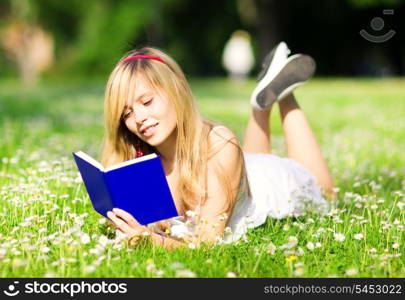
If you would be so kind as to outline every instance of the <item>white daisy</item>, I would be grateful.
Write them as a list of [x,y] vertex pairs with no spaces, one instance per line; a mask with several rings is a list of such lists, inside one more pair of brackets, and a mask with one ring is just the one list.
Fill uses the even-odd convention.
[[236,278],[237,277],[236,273],[232,272],[227,272],[226,277],[229,278]]
[[188,270],[177,270],[175,274],[175,278],[176,277],[191,278],[196,277],[196,273],[192,272],[194,271]]
[[309,250],[313,250],[315,247],[314,243],[310,242],[308,242],[306,246]]
[[43,247],[39,250],[43,253],[48,253],[51,249],[49,247],[45,246]]
[[343,242],[345,239],[345,235],[342,233],[335,233],[334,235],[334,239],[339,242]]
[[347,270],[346,271],[346,275],[349,276],[354,276],[358,274],[358,270],[355,268],[351,268]]
[[96,267],[93,265],[87,265],[89,266],[85,266],[84,271],[86,273],[91,273],[95,271]]
[[90,243],[90,236],[88,234],[84,233],[80,236],[80,241],[82,244],[86,244]]
[[304,273],[304,269],[300,268],[296,268],[298,269],[294,270],[294,276],[302,276]]
[[288,242],[280,247],[282,249],[287,249],[285,248],[289,249],[293,248],[297,245],[298,241],[297,237],[293,236],[289,236],[288,241]]
[[274,254],[277,248],[273,243],[269,243],[271,244],[268,244],[267,248],[267,252],[271,255],[275,255]]

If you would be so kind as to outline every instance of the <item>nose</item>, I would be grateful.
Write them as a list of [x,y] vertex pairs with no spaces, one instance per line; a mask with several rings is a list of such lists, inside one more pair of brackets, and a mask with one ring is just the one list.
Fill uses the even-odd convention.
[[148,116],[148,112],[146,107],[140,106],[135,109],[135,107],[134,106],[133,110],[135,113],[135,121],[136,123],[141,124],[146,120]]

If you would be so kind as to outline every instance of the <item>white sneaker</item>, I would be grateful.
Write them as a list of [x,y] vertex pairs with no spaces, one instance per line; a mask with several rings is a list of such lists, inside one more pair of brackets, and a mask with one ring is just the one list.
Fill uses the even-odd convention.
[[313,76],[315,69],[315,61],[308,55],[297,54],[290,57],[287,57],[290,51],[285,43],[281,41],[266,57],[263,64],[263,68],[258,77],[259,82],[257,86],[254,90],[251,97],[250,102],[254,109],[263,110],[270,108],[273,104],[286,96],[290,93],[297,87]]

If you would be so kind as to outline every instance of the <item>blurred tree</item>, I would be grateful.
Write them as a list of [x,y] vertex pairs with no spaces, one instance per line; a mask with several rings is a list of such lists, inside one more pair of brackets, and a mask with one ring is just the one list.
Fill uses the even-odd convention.
[[284,1],[268,0],[238,0],[238,11],[245,26],[246,26],[252,30],[258,41],[259,52],[258,59],[260,63],[266,54],[278,41],[282,39],[282,29],[286,20],[282,17],[286,17],[284,11]]
[[74,58],[74,67],[75,72],[95,74],[102,72],[103,73],[110,71],[112,67],[123,54],[131,48],[130,42],[137,38],[142,34],[146,24],[149,22],[153,15],[153,10],[155,1],[143,1],[123,0],[119,1],[107,0],[91,0],[83,3],[86,7],[85,11],[78,30],[79,35],[74,46],[76,52]]
[[[385,58],[400,71],[405,72],[404,65],[405,42],[403,35],[397,34],[390,42],[375,49],[370,49],[376,46],[359,37],[359,30],[368,26],[372,17],[380,16],[383,8],[395,8],[395,15],[386,18],[387,28],[400,29],[404,23],[402,16],[405,8],[403,0],[299,0],[222,0],[205,0],[201,2],[185,0],[73,0],[66,1],[44,0],[0,0],[0,27],[4,28],[17,19],[33,28],[38,28],[52,36],[57,63],[48,75],[61,74],[65,76],[69,74],[76,76],[83,75],[105,76],[124,53],[132,48],[147,45],[156,46],[165,50],[177,60],[186,73],[200,76],[225,75],[224,70],[221,66],[222,52],[231,33],[238,29],[244,29],[252,35],[252,44],[258,63],[278,41],[285,40],[293,51],[310,53],[316,58],[318,65],[318,74],[337,74],[346,75],[357,74],[359,60],[367,61],[366,54],[372,51]],[[0,63],[6,63],[1,69],[2,73],[12,65],[0,55]],[[17,57],[16,50],[20,52],[23,47],[13,45],[14,55],[8,50],[8,57]],[[42,43],[46,40],[42,34]]]
[[227,0],[223,1],[209,0],[204,1],[204,5],[195,5],[195,2],[184,0],[90,0],[86,1],[76,0],[63,1],[45,0],[4,0],[6,4],[14,1],[18,3],[28,2],[32,12],[32,18],[41,26],[53,34],[56,46],[56,55],[59,59],[55,69],[65,75],[72,74],[76,76],[80,74],[100,75],[104,76],[124,53],[135,46],[150,45],[164,48],[178,61],[187,73],[195,73],[204,75],[224,73],[221,64],[221,57],[223,48],[227,39],[234,30],[242,28],[236,7],[236,0]]
[[150,24],[153,19],[160,19],[156,9],[160,1],[169,2],[174,0],[152,0],[148,1],[136,0],[90,0],[86,1],[76,0],[63,1],[45,0],[5,0],[5,5],[19,7],[18,11],[24,21],[36,24],[51,31],[56,40],[56,53],[59,58],[56,68],[65,75],[72,74],[87,74],[94,75],[101,74],[105,75],[122,55],[131,48],[131,42],[137,39],[147,31],[156,38],[158,32]]
[[49,68],[53,64],[54,50],[54,44],[52,35],[44,30],[37,22],[37,11],[34,2],[29,0],[10,0],[10,13],[3,26],[0,37],[0,41],[8,58],[16,62],[19,72],[20,77],[25,86],[30,86],[36,83],[40,73]]
[[195,74],[200,76],[225,75],[225,70],[221,67],[222,53],[229,36],[237,29],[244,29],[241,23],[235,0],[225,0],[221,1],[213,0],[206,0],[202,2],[185,0],[177,0],[173,1],[166,1],[162,7],[162,15],[161,22],[164,26],[164,48],[176,59],[187,74]]

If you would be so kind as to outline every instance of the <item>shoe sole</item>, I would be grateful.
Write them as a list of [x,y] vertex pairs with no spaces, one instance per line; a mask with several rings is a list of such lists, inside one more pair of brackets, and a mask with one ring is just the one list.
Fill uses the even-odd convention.
[[298,54],[290,57],[286,64],[274,78],[257,96],[256,101],[260,108],[264,109],[268,108],[276,102],[276,101],[281,99],[293,91],[297,87],[301,85],[313,75],[315,70],[315,61],[310,56]]

